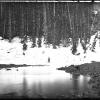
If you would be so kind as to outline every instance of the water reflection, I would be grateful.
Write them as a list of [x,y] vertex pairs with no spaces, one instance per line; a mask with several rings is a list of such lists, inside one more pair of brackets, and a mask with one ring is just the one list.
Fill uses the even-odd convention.
[[79,88],[79,84],[78,81],[79,75],[77,74],[72,74],[72,78],[73,78],[72,82],[73,86],[71,87],[73,87],[73,91],[75,95],[78,95]]
[[[18,68],[18,72],[17,70],[12,68],[12,69],[8,71],[3,69],[1,70],[0,71],[0,95],[9,94],[11,96],[13,95],[10,93],[14,93],[14,96],[21,97],[23,97],[28,98],[26,97],[33,98],[56,98],[62,96],[70,97],[72,91],[77,95],[79,91],[78,90],[82,91],[80,92],[88,90],[88,77],[76,75],[72,75],[72,76],[68,73],[61,71],[56,70],[48,67],[47,66],[45,67],[36,67]],[[81,88],[85,88],[85,90],[83,89]],[[31,69],[31,73],[30,71]],[[33,74],[32,72],[33,70]]]
[[25,77],[23,77],[23,81],[22,85],[23,85],[22,89],[22,93],[23,97],[28,97],[27,92],[27,81]]

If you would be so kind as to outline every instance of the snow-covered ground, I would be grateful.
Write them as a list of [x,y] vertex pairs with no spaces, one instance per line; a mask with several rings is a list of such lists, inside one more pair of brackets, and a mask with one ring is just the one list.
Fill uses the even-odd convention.
[[[28,41],[27,46],[28,44],[28,48],[25,52],[25,55],[23,55],[22,44],[20,42],[21,40],[17,37],[15,37],[10,44],[8,41],[9,40],[1,40],[0,38],[0,64],[28,64],[35,65],[40,64],[51,65],[53,67],[61,67],[67,65],[75,64],[79,64],[88,63],[92,61],[100,61],[100,47],[99,40],[97,40],[96,47],[96,52],[92,52],[88,49],[86,54],[82,53],[84,52],[80,43],[79,42],[78,48],[78,52],[81,54],[79,55],[72,55],[71,50],[70,51],[71,47],[72,46],[68,47],[63,47],[55,49],[52,48],[52,45],[50,48],[46,48],[45,44],[42,41],[42,46],[41,48],[35,47],[36,48],[31,48],[31,43],[32,45],[31,41]],[[90,43],[91,42],[92,43],[95,36],[93,36],[92,35]],[[50,63],[48,63],[48,57],[50,57]],[[86,56],[85,58],[83,57]]]

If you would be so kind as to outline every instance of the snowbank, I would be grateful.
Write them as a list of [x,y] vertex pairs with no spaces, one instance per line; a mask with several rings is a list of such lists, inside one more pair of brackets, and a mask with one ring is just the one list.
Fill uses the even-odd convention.
[[[10,44],[8,41],[9,40],[2,40],[2,37],[0,37],[0,64],[32,64],[30,65],[44,64],[51,65],[53,67],[59,67],[63,66],[68,65],[68,66],[72,64],[77,65],[83,64],[84,63],[88,63],[92,61],[100,61],[100,51],[99,40],[97,40],[96,47],[96,52],[91,52],[90,49],[88,49],[86,54],[84,54],[84,52],[80,43],[79,42],[78,49],[78,53],[79,51],[80,55],[72,55],[71,50],[70,51],[71,47],[70,45],[67,49],[67,47],[62,47],[55,49],[52,48],[52,45],[50,48],[46,48],[45,44],[44,44],[42,39],[42,46],[41,48],[35,47],[36,48],[31,48],[32,42],[30,41],[27,42],[28,47],[26,51],[25,50],[25,55],[23,55],[22,44],[20,42],[21,40],[17,37],[14,38]],[[92,35],[90,43],[91,42],[92,43],[94,36],[93,37]],[[48,59],[50,56],[50,63],[48,63]]]

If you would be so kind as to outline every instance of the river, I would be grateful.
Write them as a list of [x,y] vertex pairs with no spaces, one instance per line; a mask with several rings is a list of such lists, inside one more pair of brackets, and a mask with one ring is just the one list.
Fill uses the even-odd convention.
[[61,71],[57,70],[54,68],[50,66],[32,66],[28,67],[24,67],[12,68],[8,69],[8,70],[4,68],[0,70],[0,97],[8,98],[8,97],[29,98],[54,98],[71,97],[74,92],[74,95],[78,95],[78,94],[86,91],[89,90],[89,86],[88,82],[90,79],[90,77],[89,76],[75,75],[70,74],[65,72],[66,71]]

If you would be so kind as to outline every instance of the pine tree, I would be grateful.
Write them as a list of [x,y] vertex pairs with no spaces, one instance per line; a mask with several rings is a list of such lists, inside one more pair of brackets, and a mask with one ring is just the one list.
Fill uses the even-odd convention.
[[8,33],[9,37],[9,41],[10,43],[12,38],[12,34],[11,27],[12,27],[11,20],[12,22],[11,17],[11,11],[10,6],[9,4],[8,11]]

